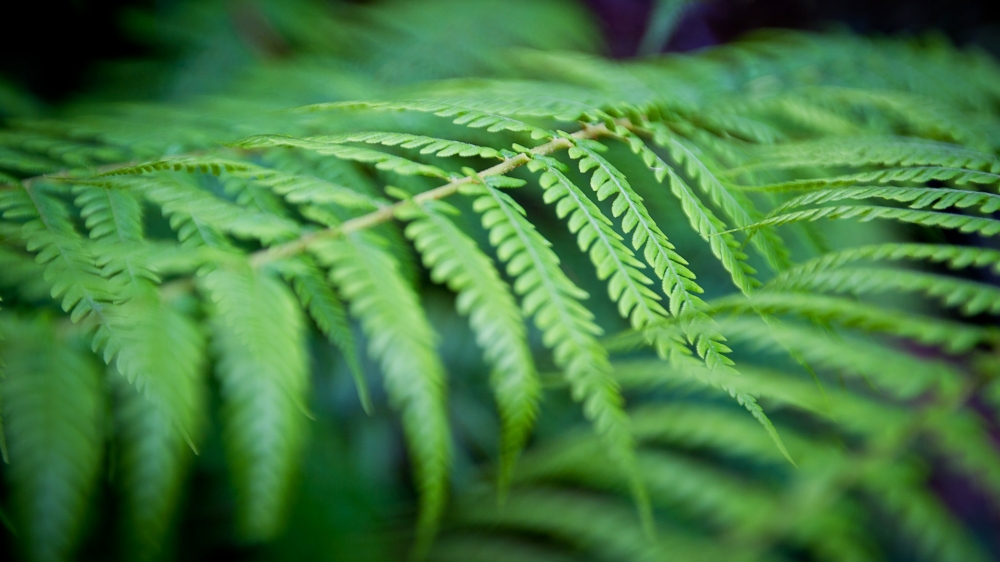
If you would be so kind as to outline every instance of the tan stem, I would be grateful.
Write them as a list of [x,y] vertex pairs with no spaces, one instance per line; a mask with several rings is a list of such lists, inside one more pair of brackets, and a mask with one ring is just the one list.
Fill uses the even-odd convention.
[[[298,254],[306,250],[308,246],[316,241],[338,237],[369,228],[393,219],[398,211],[408,205],[417,204],[444,198],[457,193],[462,186],[474,182],[476,178],[468,177],[456,180],[416,195],[411,199],[388,205],[370,213],[348,220],[338,226],[306,234],[292,241],[255,252],[251,257],[251,265],[256,268],[276,260]],[[531,159],[528,154],[519,154],[476,174],[479,178],[502,175],[528,163]],[[572,146],[572,141],[564,138],[559,138],[529,150],[531,155],[545,155]],[[603,125],[585,127],[570,136],[577,139],[591,139],[612,133]]]

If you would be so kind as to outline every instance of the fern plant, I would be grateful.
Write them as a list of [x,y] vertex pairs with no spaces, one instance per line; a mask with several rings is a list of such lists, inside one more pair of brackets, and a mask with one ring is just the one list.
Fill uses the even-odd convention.
[[[196,453],[219,432],[235,498],[232,513],[240,541],[267,542],[282,536],[312,431],[317,341],[336,349],[367,413],[388,406],[401,423],[418,501],[412,534],[398,550],[431,560],[877,560],[890,558],[967,561],[996,559],[999,551],[944,504],[929,482],[932,461],[968,476],[1000,507],[1000,452],[988,434],[1000,403],[996,366],[1000,293],[987,275],[1000,270],[1000,253],[989,246],[999,227],[1000,72],[987,58],[939,44],[772,32],[701,53],[617,63],[578,53],[509,50],[496,77],[431,82],[405,88],[367,87],[367,95],[274,111],[288,100],[247,93],[244,100],[117,108],[98,117],[11,121],[0,134],[0,311],[5,517],[25,560],[71,560],[104,465],[121,501],[122,539],[127,559],[163,557]],[[456,458],[465,459],[448,398],[453,376],[421,285],[427,280],[447,291],[479,351],[498,420],[498,443],[478,477],[449,481]],[[287,66],[310,76],[344,77],[353,70],[320,70],[305,58]],[[549,411],[580,416],[590,427],[545,420]]]

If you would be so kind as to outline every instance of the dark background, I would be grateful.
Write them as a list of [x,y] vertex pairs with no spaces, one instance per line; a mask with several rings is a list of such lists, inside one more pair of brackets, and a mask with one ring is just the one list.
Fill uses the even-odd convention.
[[[942,33],[959,45],[976,44],[1000,56],[1000,0],[838,0],[833,2],[817,0],[716,0],[702,2],[686,9],[676,32],[666,46],[667,51],[685,51],[729,41],[751,30],[768,27],[807,29],[847,28],[865,34],[909,34]],[[7,3],[0,41],[0,75],[46,102],[58,102],[87,87],[96,63],[103,60],[162,55],[127,35],[121,23],[127,14],[136,10],[150,12],[168,9],[172,3],[168,0],[103,0],[95,3],[76,0],[57,2],[36,1]],[[634,56],[656,0],[575,0],[587,4],[600,21],[610,53],[618,58]]]

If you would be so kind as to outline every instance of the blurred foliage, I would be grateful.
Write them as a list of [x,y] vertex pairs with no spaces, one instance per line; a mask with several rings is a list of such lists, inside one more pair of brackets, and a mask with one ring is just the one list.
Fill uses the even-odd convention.
[[[178,2],[130,13],[122,24],[152,58],[106,62],[92,87],[53,109],[0,80],[0,347],[4,466],[1,546],[12,560],[395,560],[411,556],[433,560],[996,560],[1000,553],[994,526],[1000,501],[997,362],[1000,250],[991,249],[1000,227],[1000,73],[991,59],[935,41],[876,41],[842,35],[760,34],[704,52],[614,63],[602,58],[594,24],[571,2],[525,0],[331,1]],[[648,43],[661,44],[678,16],[665,7]],[[954,498],[958,484],[974,489],[965,505]]]

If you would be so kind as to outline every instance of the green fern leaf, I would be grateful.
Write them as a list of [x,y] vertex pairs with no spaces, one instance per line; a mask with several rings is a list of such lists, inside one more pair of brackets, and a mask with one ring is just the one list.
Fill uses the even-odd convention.
[[354,380],[363,409],[368,413],[373,413],[373,408],[366,379],[360,363],[353,334],[349,325],[343,303],[326,281],[326,276],[310,256],[306,255],[295,258],[294,262],[280,265],[285,277],[291,284],[303,308],[307,311],[321,331],[341,352]]
[[[142,215],[139,203],[130,192],[102,187],[79,186],[74,190],[78,193],[77,202],[92,237],[119,250],[108,254],[101,272],[127,287],[128,300],[106,310],[106,321],[94,339],[95,349],[102,349],[105,362],[114,361],[117,368],[150,403],[150,408],[157,410],[174,424],[175,439],[190,444],[192,448],[202,422],[204,403],[200,387],[202,347],[197,329],[182,315],[165,304],[151,283],[159,281],[147,265],[130,250],[143,243]],[[165,340],[170,342],[172,349],[160,346]]]
[[63,310],[69,312],[74,323],[96,315],[99,324],[109,305],[123,289],[120,285],[114,285],[102,278],[91,249],[85,245],[74,228],[67,209],[54,195],[48,187],[31,185],[21,189],[0,192],[0,211],[5,219],[26,219],[18,235],[28,251],[37,253],[37,261],[45,265],[45,278],[51,285],[51,297],[60,300]]
[[[641,200],[621,173],[597,152],[604,145],[581,142],[570,148],[569,156],[578,160],[582,173],[594,168],[591,178],[591,186],[597,193],[598,199],[602,200],[616,194],[612,207],[612,214],[622,217],[622,229],[627,234],[635,230],[630,243],[637,250],[645,248],[644,256],[656,275],[662,280],[663,289],[669,300],[669,310],[672,315],[678,316],[690,313],[694,316],[703,302],[694,294],[704,292],[695,281],[695,275],[687,267],[687,262],[680,256],[649,214]],[[686,332],[686,336],[710,366],[732,363],[724,355],[728,351],[720,334],[709,332]]]
[[647,167],[654,172],[657,180],[662,183],[664,178],[669,178],[669,187],[674,196],[680,201],[682,210],[688,218],[692,227],[710,246],[711,251],[729,273],[735,286],[746,294],[760,283],[752,277],[756,272],[746,261],[748,257],[742,250],[742,246],[730,233],[726,233],[726,226],[701,200],[680,176],[657,154],[637,137],[633,135],[626,138],[633,151],[640,155]]
[[[730,408],[708,407],[679,402],[664,404],[645,405],[633,410],[634,433],[639,443],[664,445],[694,450],[707,450],[727,458],[734,458],[759,464],[769,464],[780,469],[792,469],[783,453],[776,448],[769,436],[761,432],[758,425],[752,421],[743,413]],[[794,431],[784,428],[782,434],[797,459],[808,459],[818,455],[817,446]]]
[[526,316],[533,316],[536,324],[542,332],[545,345],[553,349],[555,363],[562,368],[574,399],[583,403],[584,415],[591,421],[609,449],[612,458],[621,465],[629,476],[631,487],[645,525],[651,525],[651,516],[645,490],[636,472],[633,444],[628,428],[629,420],[623,409],[623,400],[611,376],[611,368],[606,352],[594,338],[601,330],[592,322],[592,315],[578,301],[587,294],[572,283],[559,268],[559,260],[546,241],[525,217],[524,210],[507,195],[487,184],[469,184],[465,192],[477,196],[473,208],[482,215],[483,226],[490,231],[490,243],[497,248],[498,257],[507,264],[507,273],[515,279],[514,291],[522,297],[522,307]]
[[611,560],[661,560],[676,557],[680,559],[705,562],[725,558],[725,551],[712,542],[709,537],[680,529],[672,529],[663,524],[655,542],[643,536],[643,530],[634,523],[631,515],[621,501],[584,494],[540,488],[523,490],[512,495],[501,509],[491,509],[479,502],[465,506],[459,512],[463,520],[479,526],[498,527],[509,531],[520,530],[554,537],[578,548],[594,549],[600,558]]
[[989,193],[973,192],[955,189],[882,186],[871,187],[865,186],[814,191],[794,198],[775,208],[772,214],[779,214],[798,207],[813,204],[825,203],[847,199],[858,200],[877,198],[908,203],[910,208],[917,209],[929,207],[938,210],[955,207],[960,209],[973,208],[982,213],[988,214],[1000,209],[1000,196]]
[[310,148],[349,143],[360,143],[375,144],[392,147],[397,146],[407,149],[419,149],[420,154],[429,154],[439,157],[450,157],[454,156],[467,157],[478,157],[488,159],[502,159],[500,152],[495,149],[458,141],[427,136],[393,132],[369,131],[371,132],[356,132],[305,138],[295,141],[308,143]]
[[101,371],[89,356],[56,334],[54,325],[44,319],[24,320],[8,315],[0,318],[0,325],[3,366],[2,390],[5,426],[9,448],[10,466],[5,472],[11,487],[11,500],[18,535],[17,540],[27,560],[43,562],[70,560],[77,544],[87,502],[97,480],[102,457],[104,400],[102,396]]
[[[128,177],[145,171],[140,168],[135,174],[127,171],[117,175],[76,180],[77,182],[98,187],[132,190],[160,208],[169,221],[181,242],[224,249],[231,245],[224,234],[231,234],[240,238],[254,239],[267,243],[293,238],[299,233],[299,225],[290,219],[250,209],[215,196],[195,185],[193,178],[181,176],[155,176],[144,178]],[[197,170],[197,166],[192,165],[191,170]]]
[[319,154],[333,156],[338,158],[366,163],[373,163],[377,169],[393,172],[402,175],[419,175],[446,179],[450,178],[449,174],[438,167],[420,163],[384,152],[361,147],[349,146],[335,142],[325,141],[326,137],[308,138],[297,138],[271,135],[252,137],[241,141],[237,146],[246,149],[256,149],[274,147],[290,147],[301,148],[314,151]]
[[[640,454],[639,461],[643,476],[649,486],[654,503],[683,518],[692,518],[736,536],[747,537],[769,532],[783,520],[778,514],[788,510],[781,496],[768,486],[677,452],[643,450]],[[520,475],[521,481],[545,483],[557,482],[592,489],[618,491],[622,484],[620,475],[591,440],[565,439],[556,445],[535,453],[524,463]],[[864,550],[855,537],[850,536],[853,514],[841,509],[828,509],[804,515],[811,522],[801,531],[783,538],[798,547],[811,550],[821,556],[832,551],[849,560],[865,560]],[[713,422],[710,414],[702,421]]]
[[441,203],[406,210],[402,218],[411,221],[405,232],[420,252],[433,280],[448,285],[457,295],[457,306],[460,313],[468,315],[478,343],[492,367],[491,381],[502,419],[502,434],[499,482],[501,497],[505,494],[513,473],[514,463],[527,440],[534,423],[541,392],[541,387],[527,340],[523,317],[510,291],[488,257],[482,254],[474,242],[442,214],[450,209]]
[[[741,227],[756,223],[758,213],[752,201],[740,192],[727,188],[713,171],[698,148],[687,141],[672,133],[665,126],[653,124],[652,129],[654,142],[668,151],[671,157],[682,166],[714,204],[718,206],[734,225]],[[774,271],[780,271],[790,265],[789,252],[780,236],[769,228],[758,228],[750,240]]]
[[927,318],[896,311],[882,309],[866,303],[826,296],[762,291],[748,297],[725,297],[711,301],[712,310],[716,312],[733,312],[739,314],[795,314],[820,323],[836,323],[848,327],[906,337],[925,344],[942,346],[951,353],[960,353],[968,350],[979,343],[995,340],[999,335],[986,330],[952,322]]
[[91,237],[97,239],[113,235],[120,241],[138,241],[142,239],[142,215],[139,203],[128,191],[88,186],[77,186],[74,191],[78,194],[75,203],[80,209],[80,215],[84,220]]
[[856,137],[828,139],[769,147],[763,150],[764,160],[755,166],[781,169],[790,168],[884,166],[937,166],[1000,173],[1000,161],[995,156],[958,145],[922,139],[898,137]]
[[878,113],[898,128],[913,132],[918,136],[934,139],[943,139],[982,150],[990,150],[994,147],[985,128],[956,108],[938,99],[905,91],[880,90],[864,85],[860,87],[821,86],[808,90],[808,96],[826,100],[843,108],[857,108]]
[[[173,396],[166,396],[163,390],[141,393],[123,383],[119,384],[117,415],[120,427],[120,473],[123,486],[127,537],[126,549],[131,559],[158,559],[167,538],[191,455],[191,443],[198,440],[206,417],[206,393],[203,369],[206,357],[204,336],[194,322],[170,304],[158,302],[135,312],[143,314],[141,338],[128,348],[134,359],[133,369],[147,374],[168,388]],[[118,360],[119,369],[125,363],[123,351]]]
[[358,101],[318,104],[305,107],[302,111],[340,111],[363,110],[396,111],[409,111],[429,113],[442,117],[453,118],[453,123],[475,129],[482,128],[491,133],[503,131],[526,132],[534,139],[549,139],[554,135],[546,130],[510,117],[504,112],[498,112],[497,104],[504,103],[498,100],[484,100],[477,103],[464,103],[460,101],[427,99],[422,100],[374,102]]
[[401,411],[403,425],[415,466],[415,478],[420,495],[420,508],[416,554],[425,554],[435,534],[445,503],[451,448],[445,401],[445,372],[434,349],[435,335],[420,307],[417,295],[399,274],[395,261],[380,248],[374,236],[351,234],[343,239],[318,241],[310,249],[322,264],[330,268],[330,276],[349,304],[351,312],[360,322],[369,339],[369,354],[381,363],[387,391],[394,407]]
[[212,327],[213,346],[219,358],[217,372],[221,386],[223,433],[238,499],[238,526],[242,535],[251,541],[272,538],[281,528],[306,431],[306,397],[309,380],[304,335],[304,322],[295,298],[281,282],[262,272],[251,272],[245,265],[239,269],[217,269],[203,278],[202,285],[214,304]]
[[[619,303],[619,313],[628,319],[630,311],[632,327],[638,330],[664,318],[666,312],[656,301],[655,294],[644,286],[650,282],[636,267],[643,267],[610,227],[611,221],[557,168],[556,162],[535,156],[536,167],[545,170],[540,181],[546,192],[546,202],[558,201],[557,212],[562,219],[570,212],[570,230],[577,229],[578,242],[583,252],[591,249],[591,257],[600,277],[612,276],[609,288],[611,298]],[[724,388],[760,422],[774,439],[779,449],[784,450],[784,446],[770,421],[751,395],[733,390],[731,385],[720,383],[720,379],[713,378],[713,384]],[[710,328],[701,333],[715,334],[705,339],[718,342],[714,349],[700,349],[699,353],[707,358],[716,358],[710,363],[722,371],[733,371],[717,358],[724,357],[720,352],[729,351],[721,344],[722,336],[711,330],[711,318],[695,308],[692,312]],[[685,352],[675,353],[683,341],[669,341],[658,340],[654,343],[661,355],[679,363],[684,363]],[[699,369],[695,363],[692,368]]]
[[751,230],[760,226],[792,224],[798,222],[831,219],[837,220],[858,219],[865,222],[878,218],[895,220],[901,222],[923,226],[958,230],[963,233],[974,233],[989,237],[1000,232],[1000,221],[991,219],[930,211],[861,205],[833,206],[816,208],[773,216],[750,226]]
[[[913,421],[914,416],[904,408],[896,407],[884,401],[870,399],[847,390],[817,385],[816,381],[799,373],[792,373],[743,364],[738,377],[726,377],[725,383],[744,393],[764,399],[770,404],[797,409],[833,423],[838,427],[850,433],[863,436],[879,435],[889,427],[900,427]],[[662,388],[697,397],[707,394],[705,390],[712,390],[711,395],[718,395],[721,385],[707,385],[701,380],[719,376],[718,372],[708,372],[693,378],[687,370],[669,366],[665,368],[661,361],[641,360],[615,361],[615,376],[625,388],[643,390]],[[793,432],[791,437],[794,444],[799,437]]]
[[109,364],[113,360],[118,371],[151,403],[150,407],[170,416],[180,439],[194,447],[203,421],[205,404],[202,395],[200,366],[202,361],[201,336],[189,320],[162,301],[160,294],[151,287],[145,287],[132,294],[130,300],[108,311],[107,331],[99,331],[95,339],[95,346],[103,351],[103,357]]
[[933,181],[951,182],[956,185],[995,185],[1000,183],[1000,174],[955,168],[931,166],[915,167],[893,168],[811,179],[800,179],[784,182],[754,186],[734,186],[745,191],[776,192],[801,191],[877,183],[881,184],[911,182],[916,183],[925,183]]
[[[649,487],[654,504],[676,508],[685,515],[695,517],[712,525],[737,526],[751,526],[762,521],[762,515],[778,509],[778,498],[764,487],[736,478],[706,462],[685,458],[681,455],[656,451],[642,451],[638,459],[643,476]],[[557,481],[583,485],[590,489],[618,490],[622,485],[620,472],[603,456],[598,444],[585,440],[573,440],[537,453],[524,463],[518,479],[525,481]]]
[[883,260],[925,260],[937,263],[943,263],[954,269],[961,269],[969,267],[987,267],[1000,268],[1000,251],[985,248],[913,243],[887,243],[866,246],[829,253],[805,262],[776,276],[770,283],[780,285],[798,276],[828,270],[855,261],[866,260],[870,261]]
[[57,163],[46,157],[11,149],[4,147],[0,147],[0,167],[15,172],[27,175],[39,175],[56,171],[59,167]]
[[[29,250],[35,243],[43,246],[38,260],[46,262],[45,275],[48,280],[59,279],[52,286],[51,296],[62,299],[62,306],[71,311],[71,320],[96,326],[92,346],[110,365],[113,360],[117,368],[148,399],[172,415],[176,431],[193,446],[191,435],[200,413],[200,400],[191,393],[189,378],[197,374],[174,371],[175,361],[164,362],[155,359],[156,342],[162,337],[162,307],[150,281],[156,277],[140,261],[132,260],[128,251],[107,261],[102,271],[97,270],[92,253],[67,222],[65,209],[45,191],[38,190],[32,200],[30,191],[25,191],[20,210],[23,216],[35,217],[22,228],[27,232]],[[92,229],[91,233],[101,238],[98,243],[108,243],[122,249],[137,244],[142,237],[139,206],[125,194],[102,192],[103,188],[86,188],[79,189],[79,198]]]
[[752,318],[736,317],[719,322],[734,341],[745,342],[758,350],[775,352],[779,354],[796,353],[801,355],[806,362],[816,368],[829,369],[839,374],[866,379],[892,396],[902,399],[908,399],[941,385],[952,387],[962,378],[943,362],[922,360],[898,351],[866,341],[845,337],[834,339],[818,329],[801,325],[769,324]]
[[293,204],[312,204],[316,205],[331,204],[344,208],[371,211],[385,204],[380,198],[370,196],[357,190],[304,174],[293,174],[269,168],[248,167],[244,170],[228,171],[227,175],[252,181],[255,184],[266,186]]
[[1000,314],[1000,290],[990,285],[940,275],[897,269],[846,268],[834,270],[825,270],[791,273],[771,281],[765,286],[765,290],[810,292],[815,291],[827,291],[857,295],[876,292],[904,291],[921,293],[939,299],[944,306],[958,308],[966,315],[974,315],[985,312]]
[[148,162],[140,165],[118,168],[104,173],[96,177],[106,177],[124,175],[137,175],[161,171],[184,171],[190,173],[210,173],[216,175],[225,175],[251,181],[256,184],[266,186],[292,203],[301,204],[334,204],[345,208],[369,210],[377,208],[384,202],[353,189],[312,176],[290,173],[241,161],[224,159],[211,156],[184,156]]
[[559,170],[557,162],[542,156],[535,156],[529,166],[534,171],[543,170],[539,180],[541,186],[545,191],[544,199],[548,204],[556,203],[556,213],[562,220],[569,216],[569,230],[575,234],[581,251],[587,252],[597,270],[598,279],[608,281],[609,297],[619,305],[619,314],[631,320],[632,327],[639,329],[668,314],[657,301],[661,298],[646,286],[653,282],[639,270],[646,267],[622,241],[621,237],[612,229],[612,223],[588,197]]
[[161,208],[163,214],[169,218],[171,226],[177,231],[180,241],[199,240],[205,245],[224,248],[229,244],[222,234],[231,234],[240,238],[255,239],[267,244],[294,238],[299,234],[300,228],[298,224],[288,219],[261,212],[253,212],[237,204],[231,203],[195,186],[181,178],[158,178],[129,182],[147,199]]

